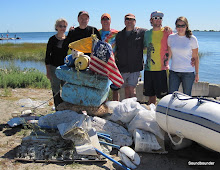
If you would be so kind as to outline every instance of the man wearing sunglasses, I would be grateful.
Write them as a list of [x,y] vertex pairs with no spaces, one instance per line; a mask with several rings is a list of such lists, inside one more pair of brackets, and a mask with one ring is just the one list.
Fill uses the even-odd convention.
[[[116,39],[115,60],[121,74],[124,80],[124,84],[121,86],[126,89],[125,90],[125,98],[129,98],[137,96],[136,95],[136,88],[141,69],[142,71],[143,69],[143,40],[146,29],[140,28],[135,27],[136,21],[135,15],[134,15],[130,13],[124,16],[124,18],[125,28],[117,34]],[[113,96],[118,96],[113,100],[119,100],[119,94],[117,90],[113,91]]]
[[104,13],[101,17],[101,21],[102,29],[99,30],[100,36],[101,36],[101,40],[106,42],[110,44],[111,44],[113,51],[114,53],[115,51],[115,39],[118,32],[117,30],[111,28],[110,26],[111,22],[111,18],[110,14],[106,13]]
[[156,12],[152,12],[150,18],[150,22],[153,28],[152,29],[145,32],[144,39],[144,45],[147,49],[147,58],[144,70],[144,90],[143,94],[150,97],[149,98],[148,104],[152,104],[150,103],[156,104],[156,97],[161,98],[166,95],[168,94],[167,79],[167,71],[169,67],[168,58],[168,47],[167,42],[168,36],[173,32],[171,31],[165,31],[167,30],[162,27],[162,22],[164,15],[163,13],[159,11],[154,11]]

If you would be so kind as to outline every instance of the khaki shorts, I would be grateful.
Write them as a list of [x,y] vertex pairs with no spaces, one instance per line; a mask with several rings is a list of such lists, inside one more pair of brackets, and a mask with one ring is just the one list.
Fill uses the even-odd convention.
[[124,83],[121,88],[128,87],[129,86],[136,87],[138,82],[138,79],[140,75],[140,72],[134,72],[132,73],[121,73],[122,76],[124,80]]

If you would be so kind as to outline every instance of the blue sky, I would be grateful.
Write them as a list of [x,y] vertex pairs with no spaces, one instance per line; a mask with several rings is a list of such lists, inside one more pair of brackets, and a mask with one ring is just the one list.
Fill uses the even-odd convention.
[[128,13],[133,13],[136,17],[136,26],[150,29],[151,27],[149,23],[150,13],[156,10],[162,11],[165,15],[163,21],[163,26],[169,26],[174,29],[174,24],[177,17],[184,16],[188,19],[191,29],[208,30],[212,29],[216,30],[220,30],[220,4],[219,0],[181,0],[183,1],[161,0],[154,1],[146,0],[105,0],[65,0],[1,0],[1,7],[0,14],[1,18],[0,27],[0,32],[6,32],[7,30],[10,32],[41,32],[54,31],[54,26],[56,19],[63,17],[69,22],[68,28],[72,25],[78,26],[77,17],[79,11],[84,10],[88,11],[90,15],[89,25],[94,26],[101,29],[100,18],[103,13],[109,13],[112,18],[112,22],[111,27],[118,30],[122,30],[124,27],[124,16]]

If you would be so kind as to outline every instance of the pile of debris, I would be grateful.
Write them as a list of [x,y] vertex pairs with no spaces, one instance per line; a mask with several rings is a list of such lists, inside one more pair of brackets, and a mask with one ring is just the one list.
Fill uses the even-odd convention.
[[[21,117],[15,117],[23,126],[28,124],[36,130],[29,136],[23,138],[21,145],[18,149],[16,160],[24,161],[47,162],[60,162],[83,161],[106,161],[106,158],[111,160],[123,167],[126,166],[132,168],[136,168],[139,163],[140,165],[140,158],[136,152],[166,153],[163,142],[164,137],[162,132],[155,120],[155,106],[151,105],[150,107],[146,108],[138,103],[136,98],[132,98],[128,99],[125,99],[121,102],[109,101],[105,103],[107,109],[109,113],[101,116],[103,117],[87,115],[85,111],[78,113],[72,110],[65,110],[57,111],[53,113],[38,117],[29,114]],[[118,154],[124,164],[124,165],[114,160],[109,156],[112,150],[112,148],[119,150]],[[17,126],[19,123],[12,122],[14,118],[7,123],[11,126]],[[134,143],[135,145],[135,151],[129,147]],[[73,105],[69,103],[69,109],[74,109]]]
[[[22,161],[33,162],[31,161],[38,162],[66,162],[87,161],[106,161],[106,159],[101,155],[81,155],[77,154],[74,144],[71,140],[64,140],[56,130],[44,130],[44,132],[40,131],[38,131],[34,133],[33,132],[28,136],[22,139],[22,144],[18,147],[16,156],[15,160]],[[107,153],[109,153],[111,149],[110,147],[103,146],[103,150]]]

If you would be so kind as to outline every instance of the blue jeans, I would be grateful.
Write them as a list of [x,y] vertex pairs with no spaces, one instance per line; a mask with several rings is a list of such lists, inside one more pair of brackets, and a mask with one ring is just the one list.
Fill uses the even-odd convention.
[[173,93],[174,91],[178,91],[180,84],[182,81],[183,93],[191,96],[192,87],[195,79],[195,75],[194,72],[175,72],[171,70],[170,69],[169,80],[169,93]]

